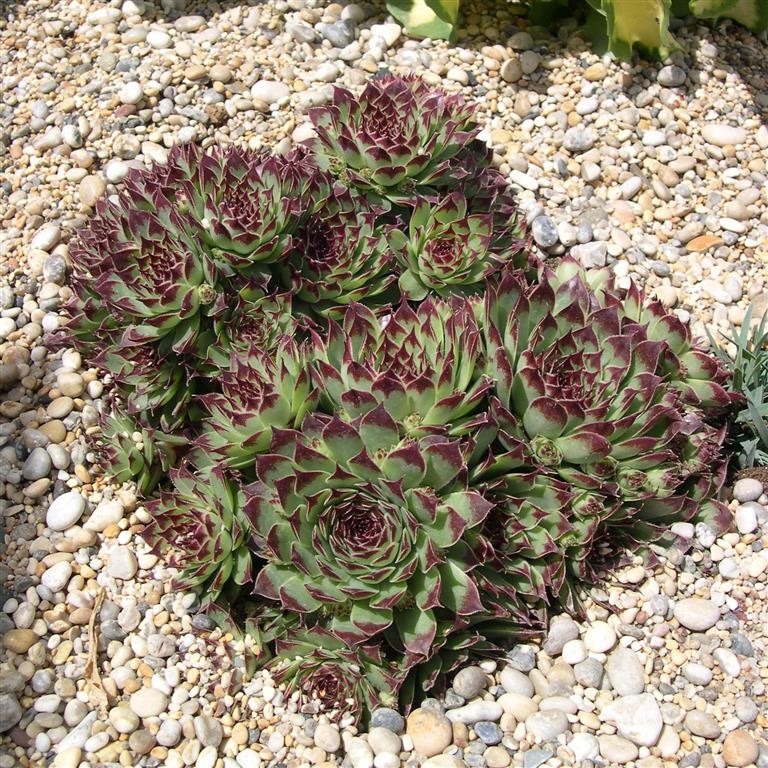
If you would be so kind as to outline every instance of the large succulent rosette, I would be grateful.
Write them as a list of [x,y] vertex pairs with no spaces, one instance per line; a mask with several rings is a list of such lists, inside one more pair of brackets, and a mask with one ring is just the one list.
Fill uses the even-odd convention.
[[257,482],[245,489],[250,497],[244,510],[253,527],[259,556],[267,562],[256,577],[255,591],[267,599],[279,601],[286,610],[299,612],[322,623],[347,643],[363,643],[391,626],[405,651],[422,658],[430,657],[439,613],[446,613],[456,622],[483,609],[471,572],[478,562],[464,538],[485,519],[491,506],[481,494],[466,487],[467,470],[459,442],[433,435],[414,441],[401,439],[397,426],[382,406],[351,423],[335,417],[307,416],[300,431],[274,431],[271,453],[257,458]]
[[252,554],[249,546],[250,526],[243,514],[244,502],[243,493],[238,484],[218,466],[205,473],[192,473],[187,467],[170,471],[173,490],[163,492],[145,505],[152,519],[141,535],[156,554],[163,556],[167,565],[178,570],[179,574],[174,580],[174,587],[178,589],[196,588],[201,596],[203,606],[234,600],[242,586],[249,583],[252,577]]
[[[690,381],[696,381],[698,407],[727,403],[729,397],[718,383],[705,384],[695,371],[682,365],[668,342],[652,336],[649,326],[626,316],[609,282],[602,278],[591,278],[597,290],[591,290],[586,276],[575,263],[565,259],[556,270],[542,269],[540,284],[532,286],[513,273],[487,296],[487,328],[489,371],[496,381],[495,421],[505,426],[509,448],[519,441],[525,461],[577,489],[594,492],[608,501],[608,509],[601,515],[600,526],[614,527],[634,541],[656,538],[670,520],[693,518],[698,506],[691,490],[700,487],[699,499],[715,493],[723,479],[720,463],[716,460],[725,433],[706,422],[707,411],[697,411],[685,401]],[[711,513],[724,522],[723,506],[713,501]],[[689,359],[704,362],[699,352],[691,349]]]
[[397,203],[409,203],[418,189],[425,191],[457,183],[470,176],[487,161],[487,150],[473,140],[479,130],[472,121],[473,109],[461,96],[451,96],[432,89],[417,78],[385,77],[370,81],[359,97],[345,89],[335,88],[331,105],[310,110],[310,116],[318,136],[307,144],[315,151],[330,160],[330,167],[356,187],[382,196]]
[[481,334],[476,323],[473,306],[468,300],[456,297],[448,301],[425,300],[415,310],[405,302],[390,315],[381,317],[358,303],[348,308],[340,324],[330,321],[326,338],[313,334],[312,360],[318,389],[324,408],[350,419],[366,414],[381,404],[404,434],[415,436],[437,432],[460,434],[468,429],[491,386],[491,380],[485,376]]

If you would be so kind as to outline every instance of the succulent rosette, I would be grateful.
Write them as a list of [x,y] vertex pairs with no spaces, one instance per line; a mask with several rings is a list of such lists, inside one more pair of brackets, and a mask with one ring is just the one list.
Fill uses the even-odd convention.
[[245,469],[252,465],[257,455],[266,451],[270,445],[273,429],[299,426],[306,412],[312,411],[316,399],[304,353],[290,336],[279,338],[276,350],[263,350],[252,347],[246,355],[233,354],[230,369],[222,372],[218,381],[221,391],[201,396],[199,401],[209,414],[203,421],[191,460],[200,468],[215,462],[220,462],[232,469]]
[[523,266],[527,260],[524,239],[509,237],[500,249],[492,246],[500,244],[500,238],[494,236],[494,216],[491,212],[469,213],[469,202],[462,192],[456,191],[441,198],[437,204],[421,198],[416,204],[410,219],[408,236],[399,230],[395,241],[403,269],[398,284],[404,297],[413,300],[422,300],[430,293],[444,296],[456,293],[482,292],[485,279],[519,256],[517,266]]
[[243,514],[244,500],[243,493],[237,482],[217,466],[204,473],[192,473],[186,466],[169,472],[173,490],[160,492],[159,497],[146,503],[146,508],[152,519],[141,535],[155,554],[163,556],[166,564],[180,572],[173,582],[175,589],[196,589],[200,595],[203,607],[219,602],[227,602],[235,598],[243,585],[250,583],[252,576],[252,554],[249,546],[250,526]]
[[346,311],[340,324],[330,320],[325,340],[314,332],[312,355],[318,388],[325,410],[341,413],[345,418],[356,418],[382,405],[405,433],[413,436],[445,431],[459,435],[480,408],[492,382],[485,374],[481,335],[476,322],[472,302],[456,297],[448,301],[425,300],[415,310],[404,302],[392,315],[380,317],[363,305],[353,304]]
[[286,685],[288,693],[299,692],[306,703],[312,704],[337,717],[347,713],[358,716],[366,710],[371,711],[380,706],[395,706],[402,677],[396,667],[383,658],[380,647],[374,644],[351,647],[331,633],[320,628],[295,632],[288,638],[278,639],[276,643],[276,657],[272,665],[272,675],[277,683]]
[[[554,271],[543,268],[539,285],[528,286],[519,275],[508,275],[489,295],[487,306],[488,367],[496,382],[497,411],[512,436],[525,444],[529,460],[576,487],[597,491],[620,500],[640,518],[651,522],[681,511],[685,483],[707,483],[718,471],[705,461],[718,453],[724,435],[699,419],[693,429],[681,382],[692,374],[670,366],[671,348],[667,342],[649,337],[648,326],[625,317],[608,281],[592,278],[598,290],[591,291],[584,273],[568,259]],[[717,384],[709,391],[719,393]]]
[[266,563],[256,578],[255,591],[267,599],[279,601],[285,609],[313,616],[347,643],[362,643],[392,625],[407,652],[428,658],[437,626],[437,610],[457,619],[483,610],[471,572],[477,561],[463,538],[484,520],[491,506],[480,493],[466,489],[466,464],[459,442],[432,435],[416,441],[401,440],[397,425],[381,406],[351,423],[335,417],[307,416],[300,431],[275,431],[270,453],[256,458],[257,482],[247,488],[249,498],[244,512],[252,523],[258,554]]
[[315,151],[330,160],[330,167],[355,186],[398,203],[410,202],[414,192],[420,188],[424,190],[455,184],[472,175],[478,166],[486,162],[487,151],[473,140],[478,131],[472,120],[474,110],[461,97],[434,90],[417,78],[385,77],[370,81],[359,97],[342,88],[335,88],[331,105],[310,110],[309,114],[318,136],[307,144]]
[[321,312],[333,306],[370,299],[383,293],[396,279],[391,268],[393,253],[389,238],[392,227],[380,225],[385,208],[369,204],[365,197],[337,185],[334,194],[305,216],[296,231],[281,263],[283,284],[300,300],[310,305],[313,310]]

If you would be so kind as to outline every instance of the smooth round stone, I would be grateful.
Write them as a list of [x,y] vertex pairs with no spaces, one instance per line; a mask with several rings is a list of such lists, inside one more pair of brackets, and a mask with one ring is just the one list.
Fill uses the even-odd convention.
[[742,696],[737,699],[735,703],[735,715],[744,723],[750,723],[755,721],[759,714],[759,708],[752,699]]
[[46,412],[51,419],[63,419],[71,413],[75,403],[71,397],[61,396],[53,400],[47,407]]
[[26,479],[32,481],[41,479],[48,476],[51,470],[51,459],[45,448],[38,447],[33,449],[25,461],[22,470],[22,476]]
[[609,763],[613,763],[621,765],[635,760],[638,756],[638,748],[630,741],[619,736],[611,735],[605,735],[598,738],[600,750],[600,755]]
[[332,725],[325,723],[318,723],[313,737],[315,745],[319,748],[330,754],[337,752],[341,745],[341,738],[338,728]]
[[679,601],[675,604],[673,615],[683,627],[696,632],[703,632],[714,626],[720,617],[720,608],[709,600],[697,597],[691,597]]
[[351,764],[352,768],[372,768],[374,755],[369,745],[359,737],[353,737],[347,743],[346,756]]
[[544,652],[551,656],[555,656],[561,653],[566,643],[579,638],[579,627],[569,616],[559,615],[552,618],[547,636],[543,645]]
[[684,84],[687,76],[685,70],[676,65],[669,65],[661,68],[657,76],[657,82],[664,87],[678,87]]
[[584,128],[580,126],[575,126],[567,130],[564,135],[563,143],[563,147],[570,152],[575,153],[585,152],[592,148],[597,140],[597,135],[592,129]]
[[693,734],[699,736],[709,739],[718,739],[721,733],[721,729],[717,722],[711,714],[694,709],[688,712],[684,722],[685,728]]
[[138,715],[126,704],[121,704],[111,710],[109,714],[109,721],[119,733],[123,733],[127,734],[131,733],[138,728],[140,720]]
[[737,657],[731,650],[724,648],[718,648],[712,653],[713,657],[725,674],[735,678],[739,676],[741,672],[741,667]]
[[79,397],[83,394],[85,388],[84,383],[80,374],[73,371],[65,371],[58,374],[57,379],[57,385],[62,395],[74,398]]
[[220,722],[211,716],[206,715],[202,715],[194,718],[194,728],[196,737],[204,747],[212,746],[217,748],[223,739],[223,728]]
[[602,717],[607,720],[615,722],[620,735],[628,739],[638,746],[654,746],[658,741],[663,725],[663,720],[658,704],[653,696],[647,692],[642,694],[625,696],[613,701],[602,710]]
[[251,97],[256,100],[269,104],[275,103],[290,96],[290,89],[284,84],[278,81],[260,80],[255,83],[251,88]]
[[727,765],[736,768],[742,768],[753,763],[757,763],[760,751],[758,744],[752,736],[747,731],[741,730],[735,730],[728,734],[725,739],[723,745],[723,757]]
[[617,641],[616,633],[607,622],[597,621],[592,623],[586,632],[583,639],[586,647],[591,653],[604,653],[613,648]]
[[531,232],[536,243],[543,248],[549,248],[555,245],[558,241],[558,232],[556,226],[549,217],[545,215],[541,215],[534,219],[531,225]]
[[406,724],[406,734],[410,737],[413,744],[414,750],[425,757],[431,757],[439,754],[452,743],[453,733],[451,722],[446,716],[436,710],[419,708],[415,710],[408,716]]
[[605,668],[612,686],[617,695],[622,696],[642,693],[645,687],[645,677],[643,665],[635,652],[629,648],[620,646],[611,653],[606,662]]
[[79,767],[82,755],[82,749],[78,746],[70,746],[58,752],[54,761],[53,760],[52,768],[77,768]]
[[77,699],[71,699],[66,705],[64,712],[64,721],[69,727],[73,727],[81,723],[88,713],[88,708],[84,703]]
[[50,589],[54,593],[64,590],[72,575],[72,568],[69,562],[63,561],[55,564],[46,570],[41,577],[41,583]]
[[395,733],[402,733],[405,728],[405,720],[399,712],[390,708],[381,707],[376,709],[372,714],[370,723],[371,727],[383,727]]
[[503,736],[503,732],[496,723],[488,721],[478,721],[472,726],[478,738],[485,744],[491,746],[499,744]]
[[566,713],[556,710],[549,710],[535,713],[525,720],[525,729],[538,740],[544,741],[548,741],[555,738],[569,729],[569,723]]
[[59,226],[55,224],[46,224],[37,231],[30,242],[30,248],[37,249],[44,251],[50,251],[60,240],[61,234],[61,230]]
[[572,665],[578,664],[584,661],[587,657],[587,649],[583,642],[579,639],[575,639],[567,642],[563,647],[561,655],[561,659],[566,663]]
[[507,768],[511,762],[511,756],[505,747],[493,746],[487,749],[483,754],[487,768]]
[[125,580],[130,580],[135,576],[138,566],[136,557],[132,550],[124,546],[117,546],[110,552],[107,564],[107,574],[113,578]]
[[64,531],[76,524],[82,516],[86,507],[86,499],[81,495],[74,492],[68,492],[55,499],[51,504],[46,515],[46,524],[51,530],[58,531]]
[[106,746],[110,740],[109,734],[106,732],[101,732],[88,738],[83,747],[86,753],[93,753],[97,752]]
[[713,671],[701,664],[696,662],[686,662],[682,668],[682,674],[687,680],[695,685],[707,686],[713,678]]
[[577,762],[581,762],[585,760],[593,760],[600,755],[600,747],[597,738],[591,734],[587,733],[576,733],[568,744],[568,746],[572,751]]
[[504,712],[511,715],[518,721],[523,721],[537,710],[537,704],[532,701],[530,697],[522,694],[514,693],[505,693],[497,700]]
[[53,465],[56,469],[66,469],[72,461],[67,450],[61,446],[56,444],[48,446],[47,450],[51,458]]
[[475,698],[486,688],[487,682],[486,676],[482,669],[476,666],[472,666],[460,670],[455,676],[453,680],[453,689],[455,693],[465,699],[469,700]]
[[3,646],[8,650],[17,654],[25,654],[39,639],[38,635],[31,629],[23,628],[25,629],[10,629],[5,632],[2,637]]
[[131,734],[128,741],[129,747],[134,753],[141,755],[149,753],[156,744],[156,739],[147,729],[140,729]]
[[21,720],[22,714],[22,708],[14,695],[4,693],[0,695],[0,733],[6,732],[10,730]]
[[165,49],[171,47],[172,43],[172,38],[168,33],[162,30],[152,30],[147,33],[146,40],[147,44],[154,49]]
[[508,665],[521,672],[526,673],[532,671],[536,664],[536,653],[534,648],[529,645],[518,645],[513,646],[511,650],[507,652],[506,657]]
[[744,534],[753,533],[758,527],[757,513],[753,504],[743,504],[736,508],[734,519],[739,533]]
[[378,727],[374,727],[369,730],[368,737],[368,742],[375,755],[382,753],[390,753],[399,754],[401,747],[401,740],[399,736],[386,728]]
[[131,81],[123,85],[118,94],[118,98],[123,104],[132,105],[138,104],[144,96],[142,87],[140,83],[135,81]]
[[576,682],[585,687],[599,688],[601,684],[604,674],[604,669],[600,662],[593,658],[588,658],[581,662],[575,665],[573,670]]
[[733,492],[733,496],[738,502],[743,503],[753,501],[757,501],[763,493],[763,486],[761,482],[753,478],[744,478],[737,481],[734,485]]
[[717,123],[705,123],[701,129],[701,134],[705,141],[716,146],[723,147],[730,145],[738,146],[746,141],[746,132],[744,128]]
[[181,725],[177,720],[167,719],[162,722],[159,730],[156,735],[156,740],[159,745],[166,747],[173,747],[177,745],[181,739],[182,731]]
[[534,686],[529,677],[511,666],[507,666],[501,671],[500,680],[501,685],[507,693],[513,693],[520,694],[529,698],[533,696],[534,692]]
[[[168,705],[168,696],[162,691],[152,688],[143,688],[131,695],[130,702],[130,708],[138,717],[142,718],[155,717],[165,711]],[[195,723],[195,730],[197,734],[197,723]]]

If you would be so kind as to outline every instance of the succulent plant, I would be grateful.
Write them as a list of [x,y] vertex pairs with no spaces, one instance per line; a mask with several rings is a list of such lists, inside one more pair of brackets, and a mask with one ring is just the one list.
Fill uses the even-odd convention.
[[195,465],[201,468],[217,462],[232,469],[244,469],[250,467],[258,455],[265,453],[269,448],[274,428],[298,427],[307,412],[311,411],[316,400],[303,352],[290,336],[284,336],[278,342],[276,351],[251,348],[246,355],[233,354],[230,369],[222,372],[218,381],[222,391],[201,396],[199,401],[209,414],[202,422],[191,459]]
[[414,310],[405,302],[389,316],[379,317],[371,310],[359,304],[353,304],[346,311],[341,325],[330,320],[326,338],[313,334],[314,345],[312,353],[316,382],[325,409],[351,419],[368,413],[381,404],[403,432],[412,436],[444,431],[459,434],[481,405],[491,385],[490,379],[483,375],[482,340],[475,318],[473,305],[466,299],[456,297],[448,301],[425,300]]
[[359,98],[343,88],[335,88],[331,106],[311,109],[309,115],[318,136],[307,145],[330,161],[330,167],[355,186],[368,192],[378,194],[396,203],[410,202],[416,190],[425,191],[439,187],[453,186],[470,176],[486,161],[487,151],[473,140],[479,131],[472,121],[473,109],[459,96],[450,96],[434,90],[418,78],[384,77],[370,81]]
[[500,236],[494,233],[494,215],[490,207],[487,212],[469,213],[470,203],[462,192],[456,191],[442,197],[436,205],[425,199],[418,199],[410,219],[408,239],[400,230],[396,234],[396,241],[404,265],[399,284],[403,296],[413,300],[422,300],[430,293],[444,296],[456,293],[477,292],[483,289],[485,280],[505,265],[520,257],[516,266],[524,266],[527,260],[524,239],[510,236],[506,231]]
[[481,600],[470,573],[476,562],[463,540],[465,533],[481,523],[491,506],[479,492],[467,490],[464,458],[458,443],[436,435],[402,442],[397,426],[381,405],[352,423],[333,417],[307,416],[300,431],[274,431],[271,453],[257,457],[257,482],[245,489],[250,496],[244,510],[253,527],[259,556],[267,563],[256,576],[255,592],[270,600],[279,601],[285,610],[308,614],[328,622],[328,628],[347,643],[364,643],[392,624],[407,652],[428,658],[436,629],[436,608],[455,617],[467,616],[482,610]]
[[146,508],[152,518],[141,534],[154,553],[163,556],[165,564],[180,571],[173,583],[175,589],[196,589],[200,595],[202,606],[234,600],[242,586],[252,580],[252,554],[249,546],[250,526],[243,514],[244,502],[243,493],[238,484],[218,466],[205,473],[194,473],[187,467],[170,470],[169,476],[173,486],[173,491],[162,490],[158,497],[148,502]]
[[385,291],[397,278],[391,267],[393,249],[389,241],[392,227],[378,225],[386,209],[368,203],[364,196],[352,193],[339,185],[333,195],[304,217],[294,236],[282,262],[284,284],[298,299],[311,305],[313,309],[321,311],[327,308],[356,301],[369,300]]
[[401,682],[397,669],[383,658],[379,646],[375,644],[349,646],[333,634],[320,628],[295,632],[290,638],[278,639],[276,643],[276,657],[273,663],[273,677],[278,684],[285,683],[289,694],[299,690],[305,700],[336,716],[340,716],[348,712],[358,716],[379,706],[396,706],[396,695]]

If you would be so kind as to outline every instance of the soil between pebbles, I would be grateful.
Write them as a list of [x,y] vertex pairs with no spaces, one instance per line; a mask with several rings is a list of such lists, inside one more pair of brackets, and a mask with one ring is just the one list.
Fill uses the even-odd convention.
[[411,41],[375,7],[304,1],[174,6],[133,0],[106,5],[40,1],[9,5],[0,23],[0,415],[0,555],[0,634],[0,766],[93,766],[398,768],[401,764],[431,768],[585,765],[673,766],[768,766],[765,645],[768,632],[768,498],[759,482],[745,479],[734,487],[734,531],[716,539],[705,527],[675,526],[678,544],[661,552],[653,570],[636,561],[591,591],[585,624],[556,616],[542,646],[516,646],[503,658],[461,670],[442,701],[428,700],[406,720],[395,711],[378,710],[367,734],[296,704],[263,673],[232,694],[238,646],[196,614],[194,596],[170,592],[168,572],[135,536],[148,517],[130,488],[105,482],[90,450],[106,385],[74,352],[46,350],[45,335],[58,328],[69,263],[67,241],[101,196],[111,194],[131,167],[162,160],[174,142],[195,141],[286,147],[307,135],[306,109],[327,100],[333,83],[358,88],[376,71],[412,72],[478,103],[478,121],[500,167],[517,187],[538,245],[553,256],[569,251],[587,266],[612,265],[620,280],[637,279],[698,329],[740,324],[750,299],[760,317],[766,310],[768,91],[765,39],[733,26],[683,25],[675,32],[685,49],[666,64],[620,64],[595,56],[567,22],[557,38],[515,16],[511,6],[469,2],[459,45]]

